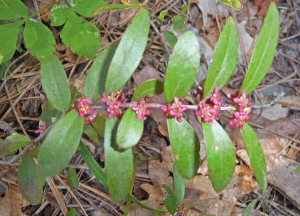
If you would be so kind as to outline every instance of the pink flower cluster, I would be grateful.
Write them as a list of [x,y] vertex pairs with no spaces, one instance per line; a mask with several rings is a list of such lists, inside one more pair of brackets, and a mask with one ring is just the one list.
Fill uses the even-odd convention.
[[100,97],[101,101],[107,105],[107,110],[109,114],[108,113],[108,118],[112,118],[115,116],[119,119],[123,116],[124,112],[122,110],[120,106],[125,100],[125,97],[124,93],[119,91],[120,92],[114,93],[116,92],[111,92],[110,96],[106,97]]
[[150,101],[148,100],[141,100],[137,106],[133,106],[131,109],[136,112],[137,116],[137,119],[140,120],[146,120],[147,116],[150,115],[150,111],[147,109],[146,108],[146,104]]
[[183,206],[178,205],[177,207],[177,211],[175,213],[176,216],[188,216],[188,214],[189,210],[186,209],[184,204],[181,205]]
[[89,105],[93,103],[92,102],[88,97],[84,96],[78,98],[75,101],[79,102],[77,103],[79,104],[75,106],[75,109],[77,109],[80,117],[85,117],[85,125],[91,124],[95,121],[98,114],[97,113],[97,112],[90,108]]
[[214,91],[214,94],[210,97],[209,102],[211,103],[206,103],[204,102],[199,105],[199,109],[197,110],[195,114],[198,116],[201,116],[204,122],[207,122],[212,123],[214,119],[218,119],[219,112],[222,105],[222,101],[219,92],[220,90],[217,86]]
[[240,97],[237,97],[238,93],[234,96],[231,95],[229,96],[232,100],[234,104],[236,104],[238,112],[237,110],[236,112],[235,110],[233,119],[230,120],[229,124],[232,126],[237,126],[241,129],[243,129],[243,124],[248,122],[247,121],[248,117],[251,112],[251,108],[250,108],[252,104],[251,103],[247,97],[246,93],[247,92],[243,91]]
[[176,96],[174,99],[174,102],[170,105],[165,106],[161,106],[160,108],[165,114],[167,118],[176,118],[180,122],[182,122],[182,117],[183,113],[189,108],[183,106],[182,102],[184,102],[184,101],[183,97],[180,101]]
[[45,128],[44,124],[40,124],[40,125],[39,129],[35,131],[36,134],[41,133],[46,130],[46,126]]

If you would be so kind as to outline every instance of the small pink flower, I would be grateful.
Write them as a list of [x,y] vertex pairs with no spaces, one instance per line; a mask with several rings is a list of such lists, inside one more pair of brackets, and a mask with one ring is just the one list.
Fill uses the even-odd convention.
[[213,120],[218,118],[219,110],[210,106],[205,103],[202,103],[201,106],[198,107],[201,108],[194,113],[198,116],[201,116],[204,122],[214,123],[213,122]]
[[110,96],[106,97],[108,98],[102,97],[100,97],[101,101],[103,102],[107,105],[108,117],[109,118],[113,118],[115,115],[119,119],[123,116],[124,112],[122,110],[120,106],[125,100],[125,96],[123,92],[118,91],[117,93],[111,92]]
[[177,121],[182,122],[182,117],[183,113],[187,110],[187,107],[183,106],[182,102],[184,102],[184,101],[183,97],[180,101],[176,96],[174,99],[174,102],[170,105],[165,106],[161,106],[160,108],[165,114],[167,118],[172,118],[176,117]]
[[83,124],[87,125],[92,124],[94,122],[95,122],[96,119],[98,114],[96,113],[98,112],[95,112],[93,113],[89,116],[85,118],[85,123]]
[[243,91],[240,97],[235,97],[232,99],[234,103],[240,106],[239,110],[242,111],[247,107],[251,107],[252,104],[247,97],[246,93],[247,92]]
[[147,116],[150,115],[150,112],[147,108],[146,110],[146,105],[147,101],[143,100],[141,100],[138,105],[139,106],[133,106],[131,109],[136,112],[137,116],[137,119],[140,120],[146,120]]
[[232,126],[237,126],[241,129],[243,129],[243,124],[248,122],[247,121],[248,117],[251,112],[251,109],[248,109],[244,111],[236,111],[234,114],[234,118],[230,120],[229,125]]
[[94,112],[93,109],[89,108],[89,104],[92,104],[92,101],[85,96],[83,96],[81,97],[76,99],[75,101],[79,102],[79,103],[76,107],[76,108],[79,112],[79,116],[82,117],[86,116],[84,115],[89,115],[93,113]]
[[41,133],[46,130],[46,129],[44,125],[45,124],[41,124],[38,130],[35,131],[36,134]]
[[220,107],[222,106],[222,102],[221,97],[219,93],[220,90],[219,87],[216,87],[214,91],[214,93],[211,97],[210,100],[215,106]]
[[181,216],[188,216],[188,214],[189,210],[186,209],[184,204],[181,205],[183,206],[178,205],[177,207],[176,214],[174,215]]

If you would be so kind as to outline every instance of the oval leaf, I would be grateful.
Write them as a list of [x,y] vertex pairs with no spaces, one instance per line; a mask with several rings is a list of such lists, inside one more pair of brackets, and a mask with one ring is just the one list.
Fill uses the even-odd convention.
[[206,142],[206,146],[208,167],[210,172],[210,176],[213,187],[216,192],[222,191],[229,183],[233,175],[235,167],[235,154],[233,145],[229,137],[222,127],[214,120],[213,124],[206,123],[202,123],[204,137]]
[[153,96],[156,94],[161,94],[163,91],[163,82],[158,80],[152,79],[154,80],[149,80],[140,85],[135,91],[134,94],[133,99],[137,101],[141,100],[142,99],[147,96]]
[[84,134],[85,134],[92,140],[96,143],[98,143],[99,139],[99,136],[95,129],[90,125],[85,125],[84,128],[84,132],[83,130]]
[[92,11],[93,13],[96,9],[107,5],[107,3],[103,0],[72,0],[71,4],[74,10],[80,14],[81,15],[87,17],[93,17],[96,15],[92,15]]
[[142,120],[138,120],[136,114],[133,110],[129,109],[127,109],[118,127],[117,134],[117,143],[119,147],[119,148],[124,149],[122,148],[126,149],[132,147],[137,144],[140,139],[142,136],[144,128],[144,121]]
[[73,110],[65,115],[58,123],[57,122],[47,136],[42,145],[38,156],[39,160],[39,169],[42,176],[53,176],[57,174],[65,168],[68,164],[76,150],[79,144],[80,139],[83,132],[84,118],[80,118],[77,111]]
[[165,198],[163,202],[164,202],[164,204],[168,210],[172,215],[174,215],[177,209],[177,203],[176,198],[172,190],[167,185],[163,185],[164,189],[166,190],[168,194],[166,198]]
[[199,71],[200,59],[200,55],[199,44],[197,39],[195,35],[191,32],[185,32],[179,39],[175,46],[174,51],[170,59],[165,80],[164,86],[166,101],[171,102],[174,97],[182,98],[188,93],[195,81]]
[[115,138],[117,127],[118,121],[116,117],[112,119],[106,119],[105,131],[104,148],[105,162],[105,166],[108,184],[109,186],[109,190],[111,197],[114,202],[119,202],[123,201],[128,196],[130,188],[132,181],[134,171],[133,168],[133,156],[131,148],[127,150],[120,151],[117,146]]
[[264,77],[270,67],[272,63],[277,45],[279,34],[279,26],[280,28],[279,19],[279,14],[275,3],[271,2],[260,33],[256,43],[250,63],[240,92],[245,91],[247,95],[251,93],[259,84]]
[[255,199],[251,201],[247,206],[242,215],[243,216],[249,216],[254,208],[256,204],[258,201],[258,199]]
[[45,179],[43,179],[40,175],[39,177],[38,167],[32,157],[28,154],[23,157],[23,158],[18,170],[18,184],[21,192],[26,200],[32,204],[36,205],[40,203],[41,203],[43,196],[43,186],[45,183]]
[[30,18],[31,19],[27,19],[24,30],[23,34],[26,47],[29,49],[31,54],[35,56],[40,61],[44,61],[47,57],[52,56],[55,51],[55,46],[54,48],[55,43],[56,43],[51,31],[50,31],[48,27],[42,23]]
[[178,39],[176,35],[170,31],[165,31],[163,32],[166,39],[169,44],[172,48],[173,50],[176,43],[177,43]]
[[106,84],[105,88],[107,92],[117,91],[121,89],[124,85],[130,78],[133,73],[138,66],[143,56],[144,51],[148,40],[148,36],[150,24],[148,11],[142,8],[139,13],[135,18],[132,23],[128,26],[121,40],[113,58],[110,65],[107,76]]
[[[5,62],[10,60],[14,54],[16,49],[18,35],[20,28],[21,24],[22,26],[22,21],[17,22],[4,25],[0,25],[1,38],[0,43],[0,53],[4,56],[2,60]],[[1,65],[1,60],[0,63]]]
[[45,127],[48,127],[59,119],[62,115],[62,113],[56,109],[52,105],[49,101],[47,101],[44,108],[43,108],[41,116],[40,125],[43,124],[44,124]]
[[85,95],[91,99],[92,101],[96,101],[103,93],[105,89],[105,84],[109,66],[111,62],[119,43],[117,42],[116,42],[104,49],[94,61],[90,69],[86,78],[85,85]]
[[181,123],[174,119],[167,119],[168,125],[169,136],[175,159],[177,167],[182,176],[189,179],[193,178],[196,174],[200,164],[200,158],[199,154],[200,148],[200,144],[198,139],[191,125],[184,119]]
[[260,185],[262,189],[262,193],[265,194],[267,186],[267,173],[265,157],[258,138],[256,134],[253,130],[248,124],[244,124],[244,128],[241,131],[245,144],[250,160],[251,164],[257,180]]
[[204,89],[204,97],[208,97],[212,95],[215,88],[217,87],[221,88],[225,85],[232,75],[235,69],[237,64],[238,52],[238,37],[237,32],[236,25],[232,17],[229,17],[222,31],[218,41],[215,47],[215,50],[213,56],[213,61],[210,66],[207,76]]
[[69,168],[67,174],[67,181],[69,186],[73,189],[77,189],[79,185],[79,180],[76,172],[74,168]]
[[225,4],[231,7],[236,10],[240,10],[241,8],[241,4],[239,0],[218,0],[221,2],[224,4]]
[[105,121],[102,117],[98,115],[95,122],[92,123],[92,125],[95,129],[98,134],[102,137],[104,137],[105,129]]
[[8,154],[20,148],[29,144],[30,143],[30,139],[26,136],[22,135],[10,135],[12,136],[8,136],[5,141],[1,140],[0,141],[0,157]]
[[185,181],[184,179],[178,170],[176,165],[174,162],[173,167],[173,174],[174,182],[175,192],[177,203],[181,206],[183,203],[185,192]]
[[26,6],[19,0],[9,0],[6,5],[3,1],[0,1],[0,20],[7,20],[16,19],[24,17],[28,15]]
[[40,73],[42,85],[47,97],[50,102],[56,109],[60,111],[65,112],[69,109],[70,105],[71,95],[68,83],[67,77],[61,63],[60,62],[55,56],[51,56],[41,63],[41,71]]

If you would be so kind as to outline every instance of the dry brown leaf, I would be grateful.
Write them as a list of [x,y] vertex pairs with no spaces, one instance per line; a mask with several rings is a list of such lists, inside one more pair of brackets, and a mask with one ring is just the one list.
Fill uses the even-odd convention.
[[254,5],[256,5],[260,8],[257,14],[256,13],[257,17],[264,17],[266,14],[268,10],[270,3],[272,2],[276,3],[277,6],[279,2],[279,0],[254,0]]
[[300,110],[300,97],[298,96],[288,95],[290,96],[286,96],[280,99],[277,103],[281,104],[282,106],[287,107],[290,109],[296,110]]
[[[50,18],[49,20],[50,15],[51,7],[47,9],[41,12],[40,11],[41,19],[46,22],[50,22]],[[55,2],[57,0],[48,0],[48,3],[42,2],[40,6],[39,5],[40,10],[41,10],[46,7]]]
[[16,186],[12,184],[9,187],[9,189],[6,193],[4,198],[0,198],[0,210],[1,216],[27,216],[20,210],[24,207],[29,205],[29,204],[24,198],[19,190],[20,189]]

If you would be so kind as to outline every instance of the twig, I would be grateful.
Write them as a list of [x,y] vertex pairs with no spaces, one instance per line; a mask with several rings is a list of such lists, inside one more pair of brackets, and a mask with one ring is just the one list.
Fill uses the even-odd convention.
[[281,39],[280,41],[283,42],[297,37],[300,36],[300,33],[297,33],[297,34],[290,36],[286,38]]
[[251,106],[251,109],[258,109],[267,108],[272,106],[280,99],[285,95],[285,92],[281,92],[277,97],[270,102],[266,104],[259,105],[255,105]]

